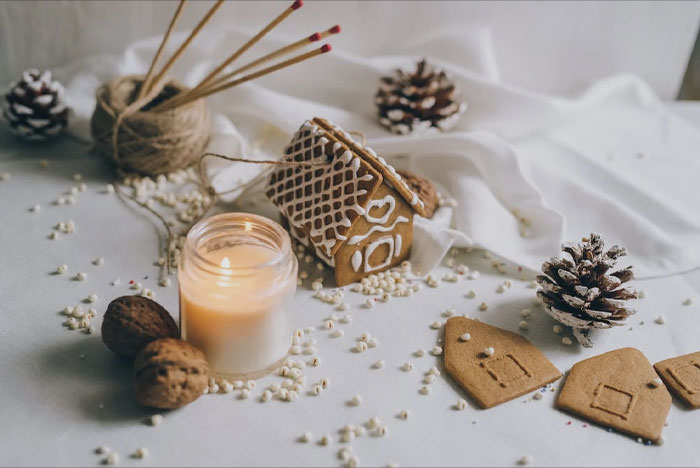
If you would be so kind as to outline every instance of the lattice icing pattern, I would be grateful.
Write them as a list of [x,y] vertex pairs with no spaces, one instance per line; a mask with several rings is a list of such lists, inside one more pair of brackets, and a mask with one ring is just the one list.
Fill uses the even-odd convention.
[[373,149],[367,146],[363,146],[349,134],[340,128],[327,121],[326,121],[334,130],[343,136],[343,138],[365,151],[372,159],[370,163],[374,162],[373,167],[379,171],[383,175],[385,180],[393,186],[397,191],[411,206],[419,215],[425,216],[425,209],[423,201],[419,197],[402,178],[400,174],[397,173],[396,169],[383,158],[377,155]]
[[284,161],[315,162],[324,165],[286,167],[272,172],[266,185],[266,194],[287,218],[291,225],[307,233],[312,243],[328,257],[332,257],[345,240],[354,220],[365,214],[365,207],[383,178],[374,169],[338,142],[334,143],[324,136],[324,130],[307,120],[295,134],[292,140],[285,149]]

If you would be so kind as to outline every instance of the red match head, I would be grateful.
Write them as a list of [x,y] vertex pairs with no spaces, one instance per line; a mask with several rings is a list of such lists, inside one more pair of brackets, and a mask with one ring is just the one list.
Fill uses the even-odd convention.
[[336,25],[334,26],[327,31],[332,34],[336,34],[341,32],[341,27],[340,25]]
[[302,7],[303,5],[303,0],[295,0],[291,7],[294,11],[295,10]]
[[317,32],[308,37],[309,41],[314,42],[319,40],[322,38],[320,33]]
[[332,48],[331,44],[326,44],[321,47],[321,52],[324,53],[328,52],[332,50]]

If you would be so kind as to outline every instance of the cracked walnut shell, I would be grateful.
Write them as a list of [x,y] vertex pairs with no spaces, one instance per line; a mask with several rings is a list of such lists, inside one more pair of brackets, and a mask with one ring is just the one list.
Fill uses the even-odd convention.
[[182,340],[171,338],[164,338],[152,342],[139,352],[134,363],[134,390],[136,399],[143,405],[163,409],[173,409],[181,407],[195,400],[202,394],[208,383],[209,369],[203,352],[197,348]]
[[103,340],[107,347],[117,354],[129,358],[134,358],[139,351],[152,341],[162,338],[179,338],[180,334],[177,324],[165,308],[153,300],[140,296],[123,296],[111,301],[105,313],[101,330]]

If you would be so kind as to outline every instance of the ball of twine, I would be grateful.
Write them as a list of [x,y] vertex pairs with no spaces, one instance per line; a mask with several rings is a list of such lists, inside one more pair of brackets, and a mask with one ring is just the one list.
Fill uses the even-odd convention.
[[91,121],[91,131],[94,141],[94,151],[110,158],[122,168],[147,175],[155,175],[167,173],[184,168],[198,161],[209,139],[209,115],[203,99],[197,100],[168,111],[156,112],[150,110],[165,100],[189,89],[173,80],[163,85],[155,87],[140,100],[135,101],[143,76],[122,76],[102,85],[96,92],[96,106]]

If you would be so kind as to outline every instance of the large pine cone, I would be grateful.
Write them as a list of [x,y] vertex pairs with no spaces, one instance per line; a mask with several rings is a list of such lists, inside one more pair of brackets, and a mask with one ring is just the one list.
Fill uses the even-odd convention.
[[582,244],[564,244],[561,249],[570,255],[571,259],[553,257],[542,265],[543,274],[536,277],[541,289],[536,293],[549,315],[562,324],[572,327],[574,335],[583,347],[591,347],[592,343],[588,337],[589,331],[593,329],[603,329],[624,325],[627,317],[637,311],[626,306],[625,300],[638,298],[636,290],[621,287],[635,276],[632,266],[612,273],[607,272],[616,265],[617,258],[626,255],[626,249],[615,245],[604,253],[604,242],[599,234],[591,234],[590,238],[584,238]]
[[9,125],[11,132],[29,141],[45,141],[56,137],[67,127],[69,110],[64,101],[64,88],[59,82],[53,81],[49,71],[40,72],[35,69],[25,71],[19,81],[11,83],[9,91],[5,96],[5,102],[3,114]]
[[399,134],[422,133],[435,130],[446,131],[454,127],[461,115],[466,110],[467,104],[458,100],[459,90],[444,71],[428,64],[424,58],[417,65],[416,71],[412,73],[406,73],[398,68],[392,76],[382,77],[375,99],[378,110],[379,122],[393,132]]

